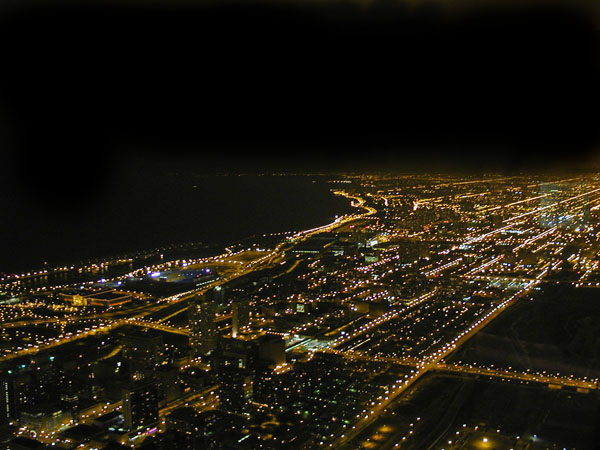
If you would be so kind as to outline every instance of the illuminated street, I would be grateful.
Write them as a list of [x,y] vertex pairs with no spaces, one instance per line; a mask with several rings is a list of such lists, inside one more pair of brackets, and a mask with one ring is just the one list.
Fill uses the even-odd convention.
[[[82,283],[24,285],[36,272],[4,277],[2,288],[16,299],[2,303],[3,365],[23,375],[46,359],[52,362],[64,352],[82,349],[80,366],[107,406],[83,414],[73,411],[68,422],[35,430],[33,423],[24,421],[16,434],[63,446],[66,428],[95,423],[114,409],[130,415],[123,402],[133,396],[131,381],[157,394],[156,426],[130,428],[131,417],[108,435],[138,447],[145,439],[167,439],[167,431],[184,432],[180,408],[192,408],[201,417],[219,413],[217,436],[226,432],[229,414],[250,422],[227,437],[248,448],[294,446],[295,427],[314,448],[394,448],[415,446],[412,429],[396,423],[393,413],[429,380],[447,376],[521,386],[558,392],[567,389],[585,396],[598,389],[597,367],[586,375],[455,360],[455,355],[513,306],[535,301],[550,286],[568,286],[575,290],[595,287],[598,274],[600,183],[595,177],[550,180],[519,177],[479,179],[366,177],[356,176],[346,178],[352,187],[331,189],[334,195],[347,198],[356,213],[340,216],[327,225],[279,236],[264,236],[249,247],[229,246],[224,253],[207,257],[165,260],[132,270],[126,265],[121,273]],[[481,434],[472,422],[443,448],[488,448],[490,444],[512,446],[516,436]],[[434,432],[441,436],[451,431],[449,411],[441,422],[449,425]],[[421,411],[420,428],[429,423],[432,412]],[[125,398],[106,382],[115,379]],[[227,369],[231,358],[238,362],[238,369]],[[265,415],[262,425],[251,425]],[[72,267],[54,270],[86,270]]]

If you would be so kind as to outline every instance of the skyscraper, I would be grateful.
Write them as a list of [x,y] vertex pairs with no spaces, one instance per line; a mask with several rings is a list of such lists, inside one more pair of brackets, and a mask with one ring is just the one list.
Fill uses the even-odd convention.
[[158,409],[158,394],[156,385],[152,383],[135,383],[123,390],[123,410],[126,427],[130,430],[137,430],[144,427],[149,427],[157,423],[159,418]]
[[[220,409],[235,413],[243,413],[249,402],[253,400],[260,399],[264,403],[271,403],[272,399],[268,390],[276,388],[282,379],[272,370],[277,366],[285,363],[285,343],[281,336],[241,334],[237,338],[224,336],[219,339],[217,348],[212,356],[213,365],[219,384],[219,393]],[[257,392],[253,392],[256,386]]]
[[239,413],[244,411],[245,406],[252,397],[252,382],[255,365],[258,358],[258,342],[253,336],[240,336],[239,338],[223,337],[219,339],[218,346],[212,357],[213,366],[219,383],[219,394],[220,408],[227,411]]
[[286,363],[285,348],[285,342],[281,336],[271,335],[262,335],[257,339],[258,345],[258,355],[259,359],[254,372],[253,383],[253,401],[258,403],[271,405],[286,398],[289,393],[289,388],[285,386],[290,383],[284,371],[275,369]]
[[123,355],[129,364],[132,381],[139,380],[151,376],[153,372],[163,361],[163,340],[161,335],[155,334],[148,330],[141,330],[134,328],[125,332],[121,339],[123,346]]
[[217,341],[217,332],[215,320],[216,311],[216,307],[214,302],[207,300],[204,296],[198,295],[193,301],[189,309],[190,339],[190,344],[192,348],[192,353],[194,357],[205,356],[215,349]]
[[261,336],[257,339],[259,347],[259,359],[268,364],[274,367],[286,363],[285,346],[285,342],[282,336],[265,334]]
[[233,303],[232,308],[232,337],[235,337],[241,332],[247,331],[250,323],[250,306],[248,298],[243,298]]
[[14,397],[14,387],[13,389],[14,381],[7,376],[3,376],[0,380],[0,424],[1,424],[7,421],[12,417],[16,417],[15,411],[16,407]]

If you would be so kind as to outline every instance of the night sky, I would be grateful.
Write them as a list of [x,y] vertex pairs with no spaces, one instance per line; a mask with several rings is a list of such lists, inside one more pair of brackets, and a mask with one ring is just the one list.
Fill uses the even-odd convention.
[[368,7],[343,2],[304,3],[208,2],[203,7],[188,1],[177,7],[158,1],[147,7],[114,6],[114,2],[95,2],[93,7],[55,1],[43,6],[5,6],[0,17],[3,68],[0,74],[0,123],[4,193],[28,202],[42,190],[49,204],[74,204],[107,188],[116,167],[127,161],[141,160],[160,169],[167,162],[200,171],[411,170],[513,171],[554,168],[588,167],[598,143],[597,113],[599,77],[598,16],[589,2],[534,2],[518,8],[499,1],[486,7],[444,7],[448,2],[389,2],[376,0]]

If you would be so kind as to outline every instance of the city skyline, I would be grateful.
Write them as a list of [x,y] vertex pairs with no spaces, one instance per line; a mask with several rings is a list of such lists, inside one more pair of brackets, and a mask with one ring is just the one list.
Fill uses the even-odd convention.
[[600,130],[595,112],[600,101],[600,2],[584,0],[321,0],[31,1],[0,2],[0,38],[5,44],[0,75],[0,381],[0,449],[138,450],[531,450],[600,448]]
[[[62,447],[110,448],[118,443],[144,448],[284,448],[462,448],[567,447],[594,448],[598,424],[596,395],[600,371],[595,360],[598,275],[600,178],[593,174],[570,176],[489,176],[357,174],[327,178],[331,194],[350,201],[353,212],[338,216],[333,222],[305,230],[264,234],[208,255],[204,247],[178,248],[179,258],[165,248],[98,263],[2,277],[2,426],[15,437],[8,446],[34,445],[31,440]],[[575,423],[560,415],[564,409],[594,411]],[[507,396],[514,398],[524,416],[517,420],[503,400]]]

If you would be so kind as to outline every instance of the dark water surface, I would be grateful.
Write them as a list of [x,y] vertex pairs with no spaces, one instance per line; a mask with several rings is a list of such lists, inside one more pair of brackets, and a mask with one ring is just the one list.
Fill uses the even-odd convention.
[[90,193],[86,195],[86,184],[94,181],[74,179],[74,188],[81,191],[67,203],[52,199],[34,198],[31,192],[9,201],[0,220],[0,272],[11,273],[39,268],[46,261],[50,267],[59,264],[74,264],[92,259],[113,256],[175,244],[194,242],[220,245],[232,243],[252,235],[305,229],[327,223],[336,216],[352,210],[347,199],[333,195],[330,190],[333,186],[326,178],[317,176],[198,175],[174,171],[160,174],[121,174],[101,189],[88,188]]

